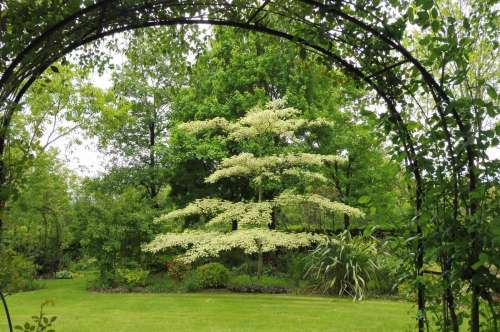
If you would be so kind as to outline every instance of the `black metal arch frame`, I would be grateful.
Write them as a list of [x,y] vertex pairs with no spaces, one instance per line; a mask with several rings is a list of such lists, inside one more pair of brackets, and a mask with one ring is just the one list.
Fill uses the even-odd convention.
[[[356,0],[256,0],[249,1],[197,0],[96,0],[91,4],[73,12],[66,12],[61,8],[62,19],[19,38],[22,47],[3,61],[7,64],[0,78],[0,156],[3,156],[9,127],[11,119],[28,88],[52,63],[81,46],[119,32],[152,26],[186,24],[204,24],[230,26],[266,34],[291,41],[315,52],[374,90],[387,105],[387,114],[399,143],[405,151],[409,166],[416,183],[415,201],[417,236],[422,234],[418,219],[422,207],[425,190],[418,140],[406,126],[405,96],[412,95],[408,83],[412,70],[420,75],[419,93],[428,93],[434,101],[434,109],[440,120],[440,125],[445,135],[441,154],[451,160],[451,164],[447,166],[451,174],[457,175],[461,168],[466,167],[468,178],[469,192],[473,192],[478,184],[475,170],[476,152],[471,144],[465,144],[465,165],[458,162],[459,151],[455,150],[458,142],[468,142],[471,134],[462,117],[453,107],[449,107],[450,99],[445,89],[410,51],[403,46],[398,35],[396,22],[381,18],[377,15],[393,15],[402,18],[402,9],[383,1],[373,6],[370,1]],[[419,239],[415,265],[417,275],[422,275],[423,259],[423,241]],[[418,289],[418,307],[422,314],[425,307],[423,288]],[[5,184],[4,164],[0,159],[0,186]],[[472,196],[468,203],[472,215],[477,210],[477,204]],[[419,331],[424,329],[424,314],[419,316]]]

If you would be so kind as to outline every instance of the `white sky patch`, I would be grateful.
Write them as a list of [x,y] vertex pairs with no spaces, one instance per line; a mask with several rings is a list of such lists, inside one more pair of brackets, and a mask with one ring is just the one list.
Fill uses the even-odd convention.
[[64,162],[66,166],[77,174],[83,177],[96,177],[105,173],[108,157],[97,149],[97,139],[87,137],[80,131],[75,131],[74,133],[53,143],[52,147],[59,149],[59,159]]
[[[69,135],[62,137],[50,145],[51,148],[56,148],[59,152],[58,158],[71,170],[80,176],[85,177],[96,177],[105,173],[110,157],[99,150],[97,137],[89,137],[81,130],[76,130]],[[95,69],[91,74],[89,80],[92,84],[102,89],[109,89],[113,87],[112,74],[112,70],[106,68],[101,74]],[[105,43],[101,44],[100,50],[110,55],[111,59],[110,63],[116,67],[122,65],[126,60],[125,56],[121,53],[112,51],[106,48]],[[115,35],[122,50],[126,48],[126,40],[124,34]],[[76,50],[69,58],[76,61],[80,51]]]
[[500,158],[500,147],[496,147],[494,148],[488,148],[486,152],[490,160],[499,160]]
[[111,77],[111,72],[107,71],[103,72],[105,73],[100,74],[96,72],[95,72],[91,75],[90,80],[93,84],[94,85],[102,89],[110,89],[113,85],[113,83]]
[[[59,158],[73,171],[77,174],[84,177],[95,177],[104,173],[109,162],[110,157],[103,153],[98,148],[98,143],[96,138],[91,138],[85,135],[81,130],[77,130],[70,135],[62,137],[50,146],[59,150]],[[107,68],[102,73],[95,70],[91,73],[89,80],[92,84],[102,89],[109,89],[113,87],[112,75],[113,71]],[[106,48],[106,43],[101,44],[100,49],[111,57],[110,62],[116,69],[126,62],[126,57],[123,53],[110,50]],[[124,50],[127,46],[126,33],[121,33],[112,37],[117,40],[120,49]],[[202,37],[210,35],[213,32],[211,26],[201,27]],[[193,64],[195,60],[195,54],[189,54],[186,60]],[[77,57],[80,51],[77,51],[68,57],[76,62],[78,58]]]

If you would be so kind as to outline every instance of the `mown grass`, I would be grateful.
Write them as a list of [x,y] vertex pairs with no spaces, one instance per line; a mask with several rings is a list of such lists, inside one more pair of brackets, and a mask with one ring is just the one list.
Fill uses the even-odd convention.
[[[340,298],[295,296],[285,295],[256,295],[220,293],[170,294],[117,294],[88,292],[85,288],[85,280],[81,278],[72,280],[45,280],[43,289],[13,295],[8,297],[11,313],[15,324],[20,324],[38,312],[40,304],[49,298],[55,302],[55,306],[47,307],[47,314],[58,316],[55,326],[57,332],[142,332],[149,331],[154,332],[171,331],[176,332],[193,331],[197,332],[262,331],[296,332],[313,331],[379,331],[409,331],[414,329],[413,306],[404,302],[373,300],[358,302]],[[0,331],[6,330],[6,322],[2,312],[0,319]]]

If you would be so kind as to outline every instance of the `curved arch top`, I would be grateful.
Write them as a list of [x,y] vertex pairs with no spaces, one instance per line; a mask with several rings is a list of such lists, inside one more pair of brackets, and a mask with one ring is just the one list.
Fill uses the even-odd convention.
[[116,33],[144,27],[181,24],[205,24],[230,26],[268,34],[289,40],[320,54],[350,75],[370,86],[386,102],[392,122],[411,163],[411,167],[416,178],[420,177],[415,148],[412,138],[397,107],[406,92],[404,78],[410,76],[406,71],[417,69],[421,73],[424,90],[430,91],[438,107],[446,100],[446,95],[428,72],[400,43],[401,31],[400,21],[379,18],[374,13],[381,15],[401,13],[401,9],[384,2],[374,5],[372,1],[260,0],[247,1],[201,0],[179,1],[157,0],[134,1],[128,0],[115,0],[87,1],[69,1],[67,6],[45,9],[45,15],[56,18],[52,23],[35,29],[24,29],[14,46],[6,48],[0,66],[4,70],[0,79],[0,107],[3,111],[2,124],[0,128],[0,153],[2,152],[7,128],[15,108],[28,88],[51,64],[80,46]]
[[[419,70],[427,84],[439,96],[445,96],[431,76],[400,43],[397,37],[401,27],[395,23],[389,25],[371,13],[390,9],[390,4],[373,6],[346,1],[318,1],[310,0],[290,1],[286,0],[246,1],[176,1],[154,0],[143,1],[101,0],[76,10],[69,8],[47,9],[46,14],[63,18],[35,31],[28,30],[16,37],[20,45],[11,48],[7,45],[0,67],[3,71],[0,81],[0,101],[19,99],[31,79],[41,74],[51,63],[80,46],[118,32],[149,26],[181,24],[211,24],[232,26],[269,34],[288,39],[321,53],[350,74],[370,85],[384,98],[398,99],[404,88],[400,73],[411,64]],[[393,8],[392,13],[398,12],[399,8]],[[342,6],[327,3],[342,3]]]

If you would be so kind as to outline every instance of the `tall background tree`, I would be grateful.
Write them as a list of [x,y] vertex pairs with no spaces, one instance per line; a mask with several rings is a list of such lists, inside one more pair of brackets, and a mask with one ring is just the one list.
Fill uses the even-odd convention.
[[110,166],[116,174],[121,173],[126,183],[139,185],[145,188],[150,199],[155,200],[165,183],[165,171],[159,163],[161,156],[161,147],[165,146],[168,136],[167,128],[172,101],[179,92],[180,88],[187,83],[190,64],[187,58],[193,55],[199,45],[198,29],[191,27],[173,27],[139,30],[131,34],[124,55],[124,62],[112,71],[113,87],[106,92],[112,95],[114,99],[101,104],[95,104],[100,116],[91,131],[99,140],[101,148],[110,158]]
[[[207,119],[220,116],[230,120],[240,116],[249,108],[272,99],[286,97],[288,104],[303,111],[305,118],[322,117],[334,123],[333,130],[327,129],[313,134],[309,137],[310,143],[316,145],[315,151],[319,153],[349,155],[349,166],[337,168],[336,185],[343,196],[342,200],[349,204],[362,204],[369,208],[367,220],[390,227],[388,220],[401,220],[407,207],[405,197],[407,188],[399,186],[391,179],[400,175],[400,164],[384,157],[385,137],[379,136],[374,128],[377,120],[366,110],[368,100],[360,98],[364,92],[357,84],[337,71],[328,69],[321,58],[307,52],[301,48],[276,38],[229,28],[215,28],[208,48],[200,54],[192,69],[188,84],[174,100],[170,120],[172,126],[180,122]],[[172,199],[181,206],[194,198],[202,197],[218,189],[212,185],[199,181],[213,171],[214,161],[218,161],[234,152],[233,147],[212,140],[210,145],[193,141],[181,133],[173,131],[170,139],[169,150],[166,154],[166,164],[171,170]],[[368,182],[376,185],[360,185]],[[400,208],[393,209],[398,203]]]

